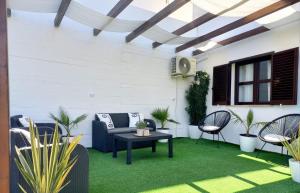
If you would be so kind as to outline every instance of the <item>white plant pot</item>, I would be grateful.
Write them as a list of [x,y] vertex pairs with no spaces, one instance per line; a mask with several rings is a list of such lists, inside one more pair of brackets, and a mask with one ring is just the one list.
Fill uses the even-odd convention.
[[144,136],[144,129],[137,129],[136,132],[137,130],[137,135],[140,136]]
[[245,134],[241,134],[240,137],[240,149],[245,152],[254,152],[256,147],[257,136],[255,135],[246,136]]
[[291,172],[292,178],[295,182],[300,183],[300,161],[297,161],[293,159],[289,159],[289,165]]
[[198,127],[199,126],[193,125],[189,125],[188,129],[189,127],[189,137],[192,139],[199,139],[200,138],[201,132]]
[[[158,133],[159,132],[167,134],[171,134],[170,133],[169,129],[157,129]],[[159,143],[167,143],[168,141],[168,139],[162,139],[157,141],[161,142]]]

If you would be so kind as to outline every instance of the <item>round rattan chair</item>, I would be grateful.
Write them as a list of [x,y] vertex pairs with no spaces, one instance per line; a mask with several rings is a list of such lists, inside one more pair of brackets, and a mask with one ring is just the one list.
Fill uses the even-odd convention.
[[198,127],[201,132],[202,132],[200,137],[198,138],[201,139],[203,135],[203,133],[213,134],[213,142],[214,140],[214,135],[217,135],[218,137],[218,142],[220,134],[221,136],[226,143],[226,141],[224,137],[221,132],[221,131],[229,122],[231,118],[231,114],[227,111],[222,110],[220,111],[216,111],[208,115],[202,120],[199,122]]
[[[264,142],[260,150],[264,150],[263,149],[267,143],[274,145],[281,146],[281,154],[283,154],[283,146],[282,142],[291,140],[291,138],[296,136],[298,133],[299,126],[300,122],[300,114],[289,114],[280,117],[266,124],[260,131],[258,135],[259,139]],[[257,157],[259,153],[260,152],[258,152]]]

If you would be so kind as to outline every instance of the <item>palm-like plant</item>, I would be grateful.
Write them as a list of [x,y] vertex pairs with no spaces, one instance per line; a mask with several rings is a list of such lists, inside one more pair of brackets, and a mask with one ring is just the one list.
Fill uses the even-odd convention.
[[166,129],[165,126],[167,122],[171,122],[176,124],[180,124],[178,122],[174,120],[169,118],[170,114],[169,116],[169,108],[156,108],[151,114],[155,120],[156,119],[159,123],[160,121],[161,127],[161,129]]
[[[29,129],[31,138],[31,149],[30,153],[27,148],[23,150],[15,147],[17,153],[17,157],[15,159],[16,164],[21,174],[29,186],[33,193],[58,193],[70,182],[66,182],[66,178],[70,171],[73,167],[77,160],[77,156],[71,159],[71,154],[79,142],[81,137],[81,136],[76,137],[72,142],[60,144],[59,142],[58,125],[56,125],[52,140],[48,145],[47,140],[47,133],[44,137],[44,144],[42,145],[38,142],[40,141],[39,136],[38,130],[34,128],[34,127],[31,121]],[[19,184],[20,189],[25,193],[27,191]]]
[[288,140],[288,139],[282,142],[282,143],[286,148],[295,161],[300,161],[300,127],[299,125],[298,136],[293,136],[291,140]]
[[55,116],[54,114],[50,113],[50,118],[57,122],[65,129],[67,133],[67,137],[70,137],[71,135],[71,130],[76,126],[82,121],[86,119],[87,118],[87,114],[84,114],[79,116],[73,120],[71,120],[71,119],[67,112],[61,107],[59,109],[59,116]]
[[261,125],[265,125],[267,123],[265,122],[261,122],[253,123],[254,118],[254,114],[252,110],[250,109],[247,114],[246,119],[246,120],[243,119],[237,114],[231,110],[229,110],[233,116],[233,120],[235,122],[233,123],[240,124],[245,128],[246,132],[246,136],[250,136],[250,130],[255,127],[257,127]]

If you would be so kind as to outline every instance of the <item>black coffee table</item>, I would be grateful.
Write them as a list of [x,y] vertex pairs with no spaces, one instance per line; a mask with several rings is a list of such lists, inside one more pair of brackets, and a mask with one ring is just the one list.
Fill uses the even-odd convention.
[[150,132],[151,135],[149,136],[145,136],[141,137],[133,135],[136,133],[131,133],[117,134],[113,135],[113,158],[116,158],[117,156],[117,145],[118,141],[121,141],[126,142],[127,146],[127,158],[126,162],[127,164],[131,164],[132,160],[132,144],[136,142],[151,141],[152,141],[152,152],[156,152],[156,141],[162,139],[168,139],[168,157],[171,158],[173,157],[173,144],[172,135],[158,132]]

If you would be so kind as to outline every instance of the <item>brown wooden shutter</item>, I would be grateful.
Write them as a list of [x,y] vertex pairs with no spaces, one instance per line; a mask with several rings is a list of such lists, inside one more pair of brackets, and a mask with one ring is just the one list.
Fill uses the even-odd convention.
[[213,80],[212,101],[213,105],[230,105],[231,84],[231,64],[224,64],[226,65],[217,66],[213,68]]
[[271,98],[271,104],[295,105],[297,104],[297,93],[298,71],[298,62],[299,48],[295,48],[293,49],[286,50],[274,54],[272,60],[272,75]]

